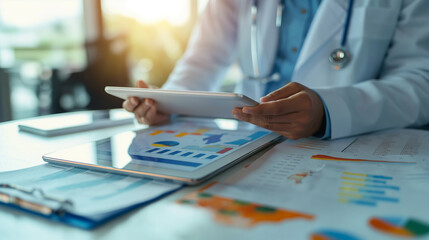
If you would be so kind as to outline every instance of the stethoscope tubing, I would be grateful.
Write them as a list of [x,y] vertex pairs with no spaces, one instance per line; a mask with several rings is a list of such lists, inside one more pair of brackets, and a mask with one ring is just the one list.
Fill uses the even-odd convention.
[[[257,22],[258,14],[259,0],[252,0],[251,13],[251,40],[250,44],[251,50],[251,56],[252,68],[253,76],[246,77],[249,79],[256,80],[261,80],[264,82],[270,81],[271,76],[263,77],[260,76],[259,58],[258,39],[258,33]],[[353,8],[354,0],[349,0],[346,17],[344,25],[344,29],[339,49],[335,49],[331,54],[329,58],[330,62],[334,65],[334,69],[338,70],[344,67],[349,62],[350,54],[344,49],[346,45],[352,13]],[[276,26],[278,30],[279,38],[281,33],[282,17],[284,5],[284,0],[280,0],[280,2],[277,8],[276,22]],[[336,55],[333,53],[340,51],[343,53],[344,58],[337,62],[333,61],[331,56]]]

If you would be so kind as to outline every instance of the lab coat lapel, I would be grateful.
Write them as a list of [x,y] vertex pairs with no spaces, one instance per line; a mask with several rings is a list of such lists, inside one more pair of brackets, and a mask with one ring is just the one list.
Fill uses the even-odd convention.
[[[305,40],[301,51],[296,64],[294,72],[294,76],[298,76],[299,71],[302,71],[305,64],[313,55],[331,39],[337,35],[342,35],[346,14],[348,1],[344,0],[326,0],[322,1],[316,14],[313,20],[308,33]],[[340,47],[340,38],[338,41],[338,47]],[[299,81],[299,79],[292,79],[295,80]]]

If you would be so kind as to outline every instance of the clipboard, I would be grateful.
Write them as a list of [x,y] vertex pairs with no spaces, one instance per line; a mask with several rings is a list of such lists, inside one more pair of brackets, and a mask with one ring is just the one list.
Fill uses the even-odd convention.
[[[64,178],[64,171],[52,169],[57,167],[48,164],[38,166],[9,172],[5,172],[0,181],[0,206],[12,209],[57,222],[82,229],[91,230],[125,213],[153,202],[169,194],[182,188],[183,185],[168,183],[163,183],[158,181],[138,179],[114,174],[109,174],[110,178],[117,179],[122,179],[125,185],[132,185],[142,181],[147,182],[137,188],[117,196],[130,200],[125,200],[121,203],[111,205],[109,201],[103,200],[98,200],[92,203],[87,200],[99,195],[99,193],[105,194],[105,187],[95,188],[100,190],[95,192],[94,189],[85,190],[81,188],[79,190],[81,196],[68,195],[68,197],[61,196],[56,192],[51,190],[43,182],[37,185],[29,185],[21,179],[33,179],[31,174],[36,175],[35,180],[41,175],[52,177],[54,175]],[[103,177],[103,173],[74,168],[68,168],[67,171],[84,172],[74,175],[82,179],[82,174],[93,175],[92,181],[100,181]],[[55,182],[68,186],[77,184],[73,181],[62,181],[59,179],[55,181],[50,180],[48,184]],[[8,181],[8,176],[19,176],[14,179]],[[19,184],[4,183],[9,181],[19,183]],[[96,205],[102,205],[109,206],[101,208]],[[93,192],[93,195],[87,195]],[[116,201],[117,197],[112,200]]]
[[59,199],[51,195],[44,194],[43,190],[34,188],[30,189],[16,185],[0,183],[0,189],[12,189],[26,194],[30,197],[33,196],[36,200],[36,194],[40,193],[41,200],[55,201],[59,203],[59,207],[57,208],[52,207],[39,201],[33,201],[2,192],[0,192],[0,206],[2,206],[33,215],[82,229],[91,230],[119,216],[135,209],[151,203],[179,189],[177,189],[170,191],[149,200],[120,209],[103,214],[99,214],[90,216],[78,215],[69,212],[68,207],[74,203],[67,199]]

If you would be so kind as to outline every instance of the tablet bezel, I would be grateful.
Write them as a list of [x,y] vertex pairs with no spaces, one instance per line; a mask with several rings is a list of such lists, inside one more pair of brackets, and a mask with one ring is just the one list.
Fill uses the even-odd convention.
[[[90,159],[89,156],[83,157],[77,157],[70,153],[80,152],[80,149],[87,147],[95,147],[96,141],[89,143],[47,154],[43,156],[43,160],[50,163],[79,167],[108,172],[140,177],[144,177],[182,183],[189,185],[194,185],[200,183],[217,174],[246,158],[263,149],[273,144],[281,139],[280,135],[271,132],[266,135],[231,153],[226,156],[212,162],[193,171],[180,170],[141,165],[135,164],[134,168],[127,167],[122,169],[118,168],[92,164],[87,162],[95,162],[94,159]],[[155,128],[147,128],[139,131],[151,131]]]
[[259,103],[244,95],[235,93],[212,92],[196,91],[173,90],[157,89],[141,88],[119,87],[108,86],[104,88],[107,93],[125,100],[130,97],[137,97],[141,99],[149,98],[155,100],[157,103],[157,107],[160,112],[184,115],[187,116],[207,117],[216,118],[234,118],[232,111],[235,107],[254,106],[258,105]]

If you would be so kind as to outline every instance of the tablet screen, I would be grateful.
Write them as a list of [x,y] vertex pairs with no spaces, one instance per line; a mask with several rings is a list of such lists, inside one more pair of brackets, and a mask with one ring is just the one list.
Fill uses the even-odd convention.
[[99,165],[109,165],[116,168],[122,168],[130,163],[149,167],[164,168],[175,170],[188,171],[194,171],[211,163],[246,146],[246,145],[271,133],[260,128],[228,130],[228,121],[224,125],[211,121],[179,121],[163,126],[146,129],[135,132],[130,132],[118,135],[96,142],[96,152]]

